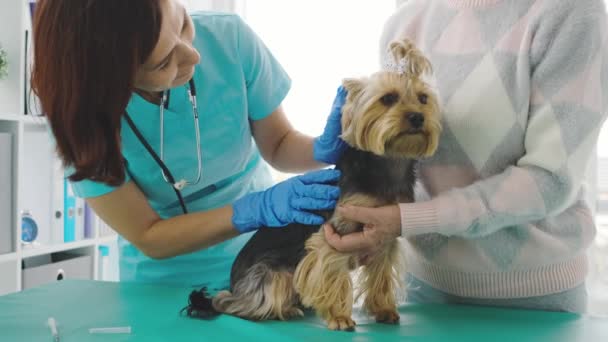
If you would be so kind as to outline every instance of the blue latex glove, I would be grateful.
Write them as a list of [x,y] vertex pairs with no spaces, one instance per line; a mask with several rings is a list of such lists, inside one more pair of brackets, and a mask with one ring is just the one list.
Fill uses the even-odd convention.
[[323,224],[325,220],[319,216],[308,212],[308,210],[327,210],[334,209],[339,195],[339,188],[335,186],[326,184],[337,182],[341,173],[337,170],[325,169],[294,177],[280,183],[264,191],[249,194],[233,203],[233,210],[232,223],[240,233],[245,233],[263,227],[281,227],[294,222],[311,225],[318,225]]
[[329,164],[335,164],[342,154],[342,152],[346,149],[347,145],[340,137],[342,133],[341,124],[342,108],[345,102],[347,93],[346,89],[340,85],[332,106],[332,109],[327,121],[323,134],[314,140],[313,149],[313,158],[317,161],[323,162]]

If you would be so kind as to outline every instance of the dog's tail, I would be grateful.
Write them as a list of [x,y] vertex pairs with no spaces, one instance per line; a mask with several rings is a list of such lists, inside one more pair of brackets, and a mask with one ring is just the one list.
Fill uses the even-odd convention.
[[259,263],[247,270],[247,274],[234,285],[232,291],[221,291],[211,299],[204,291],[194,292],[190,295],[190,305],[186,309],[189,316],[200,318],[210,318],[220,313],[225,313],[252,320],[278,319],[283,320],[297,316],[302,316],[303,312],[298,307],[298,297],[294,289],[292,272],[271,270],[266,264]]
[[189,302],[188,306],[184,307],[181,312],[185,312],[190,317],[205,319],[209,319],[214,317],[220,314],[213,306],[212,302],[212,298],[208,295],[206,287],[204,287],[198,291],[192,291],[189,297]]

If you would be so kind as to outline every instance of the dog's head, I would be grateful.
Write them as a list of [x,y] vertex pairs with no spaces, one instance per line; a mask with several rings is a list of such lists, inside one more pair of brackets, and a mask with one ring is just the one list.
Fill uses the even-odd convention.
[[430,62],[409,40],[391,42],[389,50],[389,58],[383,70],[374,74],[368,78],[343,80],[343,85],[348,92],[342,115],[342,138],[352,147],[383,156],[406,158],[428,157],[435,152],[441,131],[439,99],[431,81],[432,69]]

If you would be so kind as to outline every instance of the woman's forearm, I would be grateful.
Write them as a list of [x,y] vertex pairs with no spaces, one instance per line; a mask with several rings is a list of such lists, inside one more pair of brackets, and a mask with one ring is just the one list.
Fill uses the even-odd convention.
[[130,181],[114,191],[104,195],[87,199],[87,203],[91,206],[97,215],[101,219],[118,233],[149,257],[157,259],[168,258],[187,253],[191,253],[237,236],[239,232],[233,227],[232,220],[233,209],[231,205],[202,212],[195,212],[166,219],[162,219],[150,205],[145,196],[134,182]]
[[282,139],[271,158],[270,164],[279,171],[293,173],[299,173],[324,167],[324,164],[313,159],[313,138],[297,131],[298,130],[290,130]]
[[203,212],[192,213],[158,221],[145,231],[135,244],[139,248],[148,256],[155,259],[163,259],[193,252],[223,242],[240,234],[233,226],[231,222],[232,212],[232,206],[227,206],[221,208]]

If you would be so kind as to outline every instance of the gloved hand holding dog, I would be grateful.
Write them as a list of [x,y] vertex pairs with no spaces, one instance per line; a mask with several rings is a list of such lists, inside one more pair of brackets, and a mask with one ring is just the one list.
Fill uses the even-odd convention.
[[330,210],[335,207],[340,193],[339,188],[329,184],[337,182],[340,176],[340,171],[332,169],[327,169],[312,172],[286,180],[264,191],[249,194],[238,200],[233,205],[232,223],[239,232],[243,233],[251,231],[261,227],[281,227],[294,222],[311,225],[320,225],[325,221],[323,218],[310,212],[312,210]]
[[314,140],[313,149],[313,158],[317,161],[329,164],[335,164],[347,147],[347,144],[339,137],[342,133],[341,122],[342,112],[342,108],[346,100],[347,92],[345,88],[340,86],[335,97],[330,114],[327,121],[323,134]]

